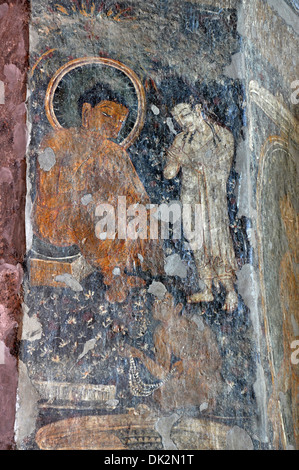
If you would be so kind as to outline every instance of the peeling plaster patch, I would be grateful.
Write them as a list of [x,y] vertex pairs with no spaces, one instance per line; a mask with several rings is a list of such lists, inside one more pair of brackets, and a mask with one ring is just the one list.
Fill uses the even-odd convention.
[[178,254],[174,254],[166,258],[165,267],[165,273],[170,276],[178,276],[183,279],[186,278],[187,274],[187,268],[184,262],[183,262]]
[[256,397],[256,401],[260,410],[260,420],[261,420],[258,431],[259,436],[259,440],[266,443],[268,442],[267,433],[267,424],[266,426],[267,420],[267,393],[265,379],[264,375],[264,371],[260,363],[257,368],[257,379],[253,386],[254,392]]
[[102,240],[106,240],[107,238],[107,232],[103,232],[99,234],[99,239]]
[[256,299],[259,293],[256,291],[257,287],[256,276],[254,269],[250,264],[245,264],[242,268],[237,275],[238,281],[237,279],[238,290],[244,301],[247,307],[250,309],[251,313],[256,310]]
[[0,341],[0,365],[4,365],[5,363],[5,344],[1,339]]
[[299,326],[293,314],[291,316],[291,322],[293,330],[294,336],[299,336]]
[[[249,308],[254,332],[257,343],[259,345],[261,341],[260,336],[260,321],[257,300],[259,297],[259,284],[257,280],[257,275],[252,265],[247,264],[242,267],[241,271],[239,271],[237,275],[238,279],[237,281],[238,291],[248,308]],[[260,418],[257,431],[259,438],[262,442],[268,442],[267,433],[267,391],[263,367],[259,364],[257,364],[256,379],[254,386],[253,385],[257,404],[260,414]]]
[[158,107],[154,105],[153,106],[152,104],[151,109],[154,115],[159,115],[160,113],[160,111]]
[[238,211],[239,217],[244,216],[249,216],[250,204],[248,186],[248,177],[249,171],[248,167],[247,154],[249,145],[248,142],[248,138],[244,141],[242,140],[238,145],[236,153],[236,160],[235,171],[240,175],[240,180],[238,186],[238,191],[236,195],[238,200]]
[[200,407],[200,412],[202,412],[208,409],[208,403],[205,402],[201,404]]
[[[292,413],[291,408],[291,404],[288,395],[283,393],[284,392],[279,392],[279,400],[281,408],[282,414],[284,417],[286,423],[292,423],[293,421]],[[288,444],[292,444],[292,442],[288,442]]]
[[282,2],[281,0],[267,0],[267,1],[271,8],[273,8],[284,21],[298,34],[299,34],[299,26],[298,17],[294,11],[292,9],[286,2]]
[[176,135],[177,133],[174,127],[174,125],[172,120],[169,116],[166,121],[168,127],[172,133]]
[[91,202],[93,201],[93,197],[92,194],[88,194],[84,195],[81,199],[81,203],[85,206],[86,206]]
[[243,52],[239,52],[235,54],[232,57],[231,63],[224,68],[224,75],[234,79],[245,79],[244,74],[245,69],[246,71],[245,64],[245,58]]
[[156,430],[160,435],[162,439],[163,448],[166,450],[177,450],[177,447],[170,437],[172,428],[175,423],[177,422],[180,417],[180,416],[176,414],[172,414],[171,416],[161,418],[156,422],[155,427]]
[[106,402],[105,403],[106,406],[111,409],[115,409],[118,405],[119,404],[119,400],[113,399],[111,400],[109,400]]
[[5,103],[5,87],[4,82],[0,81],[0,105],[4,105]]
[[199,316],[195,314],[192,318],[192,320],[197,326],[200,331],[204,331],[205,327],[205,325],[203,321]]
[[9,9],[8,5],[9,4],[5,3],[1,5],[0,6],[0,19],[4,17],[7,13]]
[[65,284],[69,287],[74,291],[76,292],[80,292],[83,291],[83,288],[77,280],[73,278],[73,276],[67,273],[64,273],[66,274],[56,276],[55,279],[56,282],[61,282]]
[[149,287],[148,292],[154,295],[160,300],[162,300],[164,297],[167,291],[166,287],[160,282],[156,282],[154,281]]
[[19,159],[23,159],[25,153],[24,149],[26,149],[27,145],[27,128],[26,124],[21,123],[17,123],[14,128],[13,135],[13,144],[14,150]]
[[227,434],[227,441],[226,450],[254,450],[254,448],[251,437],[249,435],[245,430],[237,426],[234,426]]
[[31,317],[30,318],[28,314],[29,310],[26,304],[23,304],[23,319],[22,336],[22,340],[33,341],[40,339],[41,339],[42,335],[42,326],[38,319],[37,315],[35,314]]
[[41,169],[45,171],[49,171],[52,169],[56,162],[56,157],[54,152],[52,148],[46,148],[38,157],[38,159]]
[[0,170],[0,182],[3,183],[12,183],[13,181],[13,177],[12,173],[10,169],[5,167],[1,167]]
[[4,67],[4,74],[8,83],[8,87],[10,91],[14,92],[16,88],[18,89],[19,87],[19,83],[17,82],[21,82],[22,78],[22,73],[18,67],[16,65],[12,64],[6,64]]
[[17,322],[11,319],[10,314],[9,316],[9,311],[4,305],[0,304],[0,338],[1,340],[5,340],[12,330],[18,326]]
[[19,361],[19,383],[17,401],[17,407],[15,425],[15,430],[16,442],[19,448],[21,448],[23,441],[35,431],[36,424],[36,420],[38,416],[38,408],[37,404],[40,397],[36,390],[33,386],[29,378],[26,365],[21,361]]

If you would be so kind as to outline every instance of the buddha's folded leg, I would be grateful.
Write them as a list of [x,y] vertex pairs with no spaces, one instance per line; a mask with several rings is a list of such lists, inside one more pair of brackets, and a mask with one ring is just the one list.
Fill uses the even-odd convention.
[[80,216],[73,217],[72,223],[73,227],[74,239],[85,259],[93,266],[101,272],[104,284],[108,286],[108,290],[106,296],[110,302],[124,302],[130,289],[134,287],[141,287],[146,283],[139,277],[126,274],[127,271],[131,271],[132,267],[139,263],[138,253],[139,249],[138,242],[134,240],[104,239],[97,238],[94,227],[94,223],[88,215],[81,212]]

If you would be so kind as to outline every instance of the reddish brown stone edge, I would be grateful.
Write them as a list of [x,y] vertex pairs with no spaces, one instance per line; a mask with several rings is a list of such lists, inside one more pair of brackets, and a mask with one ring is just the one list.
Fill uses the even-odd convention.
[[14,429],[18,375],[18,344],[20,336],[22,313],[22,286],[23,264],[25,253],[25,209],[26,187],[26,163],[25,159],[27,138],[26,123],[26,100],[29,39],[29,0],[0,0],[0,179],[0,342],[0,450],[15,450]]

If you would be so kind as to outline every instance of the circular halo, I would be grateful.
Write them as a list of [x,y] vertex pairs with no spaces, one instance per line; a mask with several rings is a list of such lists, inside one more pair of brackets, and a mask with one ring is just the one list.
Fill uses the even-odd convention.
[[46,115],[52,127],[57,130],[63,128],[57,118],[54,110],[53,101],[55,92],[60,82],[65,75],[76,68],[93,64],[105,65],[116,69],[124,73],[132,82],[138,99],[138,109],[136,121],[130,133],[120,144],[123,148],[128,149],[138,137],[144,125],[146,110],[146,105],[145,92],[142,83],[136,74],[128,67],[120,62],[113,59],[96,57],[85,57],[72,60],[59,68],[50,81],[47,90],[45,100],[45,107]]

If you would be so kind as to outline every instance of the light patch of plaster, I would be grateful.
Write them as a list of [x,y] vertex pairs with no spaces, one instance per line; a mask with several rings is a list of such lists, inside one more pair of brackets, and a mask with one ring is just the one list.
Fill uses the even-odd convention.
[[[247,306],[250,310],[250,314],[256,342],[258,348],[261,348],[262,341],[261,336],[261,327],[260,322],[258,300],[260,292],[256,273],[253,266],[248,264],[243,266],[237,275],[237,281],[238,291]],[[257,364],[256,376],[256,380],[254,384],[254,388],[256,400],[260,415],[259,416],[259,423],[257,423],[258,428],[256,431],[261,442],[268,442],[267,433],[268,430],[267,425],[267,390],[263,367],[261,364]]]
[[258,363],[256,377],[257,377],[253,387],[256,399],[257,404],[260,411],[260,416],[261,422],[257,433],[261,442],[268,443],[267,432],[267,391],[264,372],[263,367]]
[[162,444],[164,449],[167,450],[177,450],[177,447],[171,438],[171,432],[173,425],[177,422],[180,417],[180,416],[176,414],[172,414],[171,416],[165,417],[158,419],[155,425],[155,429],[160,435],[162,439]]
[[27,135],[27,129],[26,124],[22,123],[18,123],[14,126],[13,137],[13,145],[14,151],[16,154],[18,158],[23,159],[24,157],[24,149],[26,149],[28,136]]
[[184,262],[183,262],[178,254],[174,254],[166,258],[165,263],[164,270],[165,268],[165,273],[170,276],[178,276],[183,279],[185,279],[187,275],[187,268]]
[[227,443],[226,444],[226,450],[254,450],[254,448],[252,440],[248,433],[243,429],[237,426],[235,426],[229,431],[228,431],[226,439]]
[[[256,215],[256,211],[252,208],[251,203],[251,189],[248,184],[250,173],[250,164],[247,157],[248,156],[249,141],[247,137],[245,140],[240,141],[237,147],[236,154],[236,162],[235,169],[239,176],[239,181],[236,194],[238,205],[238,216],[241,217],[243,216],[252,218]],[[245,133],[247,131],[244,129]]]
[[20,82],[22,78],[22,73],[18,67],[14,64],[6,64],[4,67],[4,74],[6,78],[7,84],[8,82],[8,87],[10,91],[14,92],[17,87],[18,89],[18,82]]
[[81,199],[81,201],[82,205],[86,206],[91,202],[93,201],[93,197],[92,194],[88,194],[84,195]]
[[166,121],[166,123],[171,132],[176,135],[177,133],[174,127],[173,121],[169,116]]
[[[29,150],[31,138],[32,124],[30,121],[29,116],[30,113],[27,113],[26,126],[27,124],[27,135],[26,162],[27,166],[26,179],[26,185],[27,189],[25,209],[25,221],[26,243],[26,251],[28,252],[31,250],[33,241],[33,233],[32,218],[31,216],[32,212],[33,204],[31,196],[32,186],[31,177],[30,179],[31,158],[29,158]],[[27,97],[26,101],[29,102],[31,92],[29,86],[27,86]]]
[[195,314],[192,318],[192,320],[197,326],[200,332],[204,331],[205,327],[205,325],[202,319],[202,318]]
[[52,169],[56,162],[56,157],[54,152],[52,148],[46,148],[38,157],[39,164],[42,170],[46,171],[50,171]]
[[160,113],[160,111],[158,107],[154,105],[153,106],[152,104],[151,109],[154,115],[159,115]]
[[158,282],[154,281],[149,287],[148,291],[149,293],[154,295],[160,300],[162,300],[164,297],[167,291],[166,287],[160,282]]
[[[257,312],[257,298],[259,294],[258,281],[257,283],[256,274],[253,266],[249,264],[245,264],[242,268],[237,274],[237,279],[238,291],[242,297],[246,305],[250,310],[252,315],[253,312]],[[255,324],[255,328],[259,328],[259,325]]]
[[206,411],[208,408],[208,403],[205,402],[201,404],[200,407],[200,412]]
[[5,4],[0,5],[0,19],[4,17],[8,12],[9,8],[7,3],[3,3]]
[[64,283],[66,286],[70,287],[73,291],[78,292],[84,291],[83,290],[83,288],[77,280],[73,278],[73,276],[68,273],[64,273],[66,274],[59,275],[55,277],[55,281],[58,282]]
[[19,361],[19,381],[17,397],[17,401],[15,425],[15,435],[17,447],[21,450],[22,444],[26,438],[28,438],[31,434],[35,432],[36,424],[36,420],[38,416],[38,406],[39,395],[33,386],[28,375],[27,366],[21,361]]
[[3,167],[1,167],[0,170],[0,183],[12,183],[13,181],[13,177],[12,173],[9,168]]
[[96,339],[92,339],[88,341],[84,344],[83,352],[79,355],[78,360],[79,360],[85,356],[89,351],[93,350],[96,344],[97,340]]
[[12,320],[9,314],[9,311],[4,305],[0,304],[0,340],[5,340],[12,330],[17,327],[17,322]]
[[0,105],[4,105],[5,103],[5,86],[3,81],[0,81]]
[[40,339],[41,339],[42,335],[42,326],[36,314],[35,314],[31,317],[28,316],[29,309],[26,304],[23,304],[23,312],[22,335],[22,340],[33,341]]
[[112,410],[116,409],[119,403],[119,400],[113,399],[106,401],[105,404],[107,407],[107,408]]
[[5,348],[6,348],[5,344],[1,339],[0,341],[0,365],[4,365],[5,363]]
[[293,330],[294,335],[295,337],[299,336],[299,327],[298,323],[295,318],[293,314],[291,316],[291,322]]
[[233,79],[241,79],[241,80],[245,79],[244,72],[246,70],[245,63],[245,58],[243,53],[242,52],[238,52],[232,56],[231,63],[225,67],[223,73],[227,76]]

